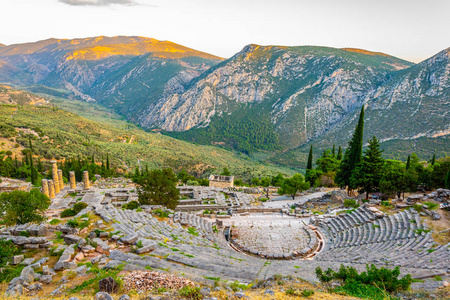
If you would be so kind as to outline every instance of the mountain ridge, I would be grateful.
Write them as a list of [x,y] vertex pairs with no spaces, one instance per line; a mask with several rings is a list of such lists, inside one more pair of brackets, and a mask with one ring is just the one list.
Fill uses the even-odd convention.
[[[326,147],[333,138],[340,143],[349,138],[352,123],[362,104],[368,107],[367,131],[369,135],[375,134],[383,141],[408,139],[415,136],[428,138],[448,136],[449,117],[445,112],[436,118],[438,124],[429,116],[447,107],[449,72],[449,48],[418,64],[413,63],[384,53],[355,48],[338,48],[314,46],[286,46],[249,44],[227,60],[212,55],[203,57],[194,50],[174,43],[147,38],[119,36],[69,40],[63,42],[56,40],[46,40],[30,46],[36,53],[26,54],[29,48],[10,45],[0,49],[0,83],[10,79],[14,83],[42,90],[41,86],[51,87],[50,91],[67,93],[70,97],[94,102],[113,109],[144,128],[161,130],[167,134],[198,143],[215,144],[230,148],[237,147],[245,152],[259,150],[275,151],[274,160],[286,153],[302,151],[304,146],[313,143]],[[267,135],[257,131],[257,127],[265,128]],[[411,117],[399,119],[405,111]],[[235,134],[249,131],[253,131],[240,137]],[[385,128],[385,124],[393,124],[392,128]]]

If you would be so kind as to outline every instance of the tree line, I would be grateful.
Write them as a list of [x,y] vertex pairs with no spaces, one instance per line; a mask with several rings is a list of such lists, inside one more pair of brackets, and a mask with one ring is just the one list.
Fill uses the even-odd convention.
[[325,150],[322,155],[316,162],[317,167],[313,168],[313,145],[310,149],[306,170],[306,180],[315,186],[338,186],[342,188],[346,188],[349,194],[353,194],[356,190],[360,192],[365,192],[367,199],[371,192],[378,191],[391,196],[399,197],[406,192],[414,192],[418,190],[430,190],[434,188],[450,188],[450,157],[436,159],[435,155],[428,161],[422,162],[414,152],[407,157],[406,162],[395,160],[384,159],[380,148],[380,144],[375,136],[368,141],[367,149],[363,152],[364,107],[362,107],[357,126],[343,154],[341,147],[336,155],[335,148]]

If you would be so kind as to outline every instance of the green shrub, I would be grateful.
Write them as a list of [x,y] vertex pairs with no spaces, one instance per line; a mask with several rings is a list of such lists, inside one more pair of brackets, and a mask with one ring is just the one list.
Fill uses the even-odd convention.
[[250,285],[247,285],[243,283],[237,282],[239,281],[235,281],[231,283],[230,282],[229,286],[233,291],[244,290],[249,289],[247,288],[251,287],[251,283]]
[[89,227],[90,223],[90,220],[88,219],[84,221],[83,221],[77,226],[80,230],[85,228]]
[[286,290],[285,293],[286,295],[297,296],[297,293],[294,289],[290,288]]
[[384,206],[391,206],[391,203],[388,201],[381,201],[381,205]]
[[355,209],[359,207],[359,205],[356,201],[355,199],[345,199],[344,202],[344,207],[355,208]]
[[414,209],[419,212],[422,211],[422,204],[419,203],[415,203],[413,206]]
[[314,295],[315,293],[315,291],[306,289],[307,290],[304,290],[299,294],[304,297],[308,297]]
[[20,276],[22,271],[25,266],[23,265],[17,265],[15,266],[7,266],[0,271],[0,282],[10,282],[13,278],[18,277]]
[[140,205],[139,204],[137,201],[131,201],[122,205],[122,208],[130,210],[133,210],[139,208]]
[[21,231],[19,234],[19,236],[30,237],[30,233],[27,231]]
[[51,225],[56,225],[60,223],[62,221],[58,219],[53,219],[48,223]]
[[67,225],[73,228],[76,228],[81,224],[77,221],[79,220],[73,219],[71,219],[67,221]]
[[74,216],[77,214],[73,209],[66,209],[62,211],[60,215],[61,218],[73,217]]
[[203,298],[201,294],[200,293],[200,288],[198,287],[194,287],[186,286],[179,290],[178,291],[179,295],[183,297],[187,297],[188,299],[199,300]]
[[159,209],[156,209],[153,213],[153,214],[162,218],[165,218],[169,216],[168,212],[164,211],[163,210],[158,208]]
[[78,202],[74,204],[72,209],[75,213],[76,214],[77,214],[82,210],[87,207],[89,206],[86,203],[82,202]]
[[324,273],[320,267],[316,267],[316,275],[321,282],[327,283],[333,280],[341,280],[344,284],[340,287],[346,290],[351,290],[354,288],[357,290],[367,290],[367,286],[375,287],[389,293],[402,290],[408,290],[412,282],[412,278],[409,274],[399,279],[400,271],[399,267],[397,267],[392,270],[381,267],[379,270],[375,265],[366,265],[366,271],[360,273],[353,267],[341,265],[340,270],[336,272],[329,268]]
[[17,247],[17,246],[13,244],[13,242],[6,240],[3,238],[1,239],[0,240],[0,268],[4,267],[12,256],[13,256],[20,253],[20,251]]
[[434,210],[438,208],[439,206],[439,204],[432,202],[424,202],[425,206],[426,204],[430,210]]
[[351,296],[365,299],[382,300],[394,300],[395,298],[390,296],[387,292],[380,288],[371,285],[363,284],[360,282],[351,279],[347,281],[342,285],[334,289],[334,292]]

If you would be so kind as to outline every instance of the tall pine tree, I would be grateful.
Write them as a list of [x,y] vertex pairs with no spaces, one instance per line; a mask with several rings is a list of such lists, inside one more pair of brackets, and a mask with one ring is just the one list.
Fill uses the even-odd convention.
[[32,154],[30,152],[30,164],[31,182],[34,186],[36,184],[38,179],[38,175],[36,170],[34,166]]
[[344,156],[341,162],[340,168],[335,177],[335,182],[342,188],[347,187],[348,193],[350,193],[356,187],[352,185],[351,178],[354,171],[361,159],[363,141],[364,119],[364,106],[362,106],[357,126],[356,127],[351,140],[349,141],[349,145],[344,154]]
[[106,166],[107,171],[109,171],[110,170],[110,166],[109,153],[107,153]]
[[411,160],[411,156],[409,155],[408,154],[406,166],[406,170],[408,170],[410,168]]
[[311,172],[312,174],[314,170],[312,169],[313,159],[313,147],[311,144],[306,168],[305,177],[305,181],[310,182],[311,182]]
[[312,169],[313,157],[313,147],[311,144],[310,149],[307,163],[306,170],[308,170]]
[[373,190],[379,187],[383,174],[383,170],[384,160],[382,156],[382,150],[380,150],[380,146],[378,141],[374,135],[373,139],[368,141],[369,143],[368,149],[365,151],[364,155],[354,171],[351,178],[352,186],[359,187],[362,191],[366,192],[366,200],[368,199],[369,193],[373,192]]
[[340,145],[338,151],[337,156],[337,160],[342,160],[343,155],[342,148]]

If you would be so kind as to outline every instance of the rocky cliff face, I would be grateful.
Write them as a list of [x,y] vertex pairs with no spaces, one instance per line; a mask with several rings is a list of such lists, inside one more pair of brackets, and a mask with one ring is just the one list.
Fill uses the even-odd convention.
[[75,97],[88,101],[94,101],[117,110],[130,118],[134,117],[136,112],[161,96],[165,92],[180,92],[180,86],[222,60],[223,59],[170,42],[140,37],[100,37],[83,39],[65,40],[51,39],[34,43],[14,45],[2,47],[0,51],[0,82],[5,82],[20,85],[38,84],[69,91]]
[[249,45],[233,57],[208,71],[193,82],[181,92],[165,94],[140,114],[139,122],[146,127],[159,127],[169,131],[184,131],[196,127],[208,125],[213,116],[219,116],[223,114],[231,114],[243,105],[257,111],[267,111],[284,145],[289,148],[298,146],[324,133],[368,100],[367,91],[386,82],[389,74],[396,68],[406,68],[412,64],[389,56],[366,54],[337,49],[318,47],[282,47]]
[[[400,71],[393,73],[387,81],[377,87],[372,88],[366,92],[365,104],[366,108],[364,136],[366,141],[374,135],[382,142],[381,146],[386,149],[385,156],[403,159],[412,152],[416,152],[422,157],[430,157],[435,153],[447,154],[450,140],[450,47],[421,63]],[[330,147],[334,144],[346,146],[349,139],[355,127],[358,118],[358,114],[348,114],[336,126],[310,142],[319,149]],[[272,159],[278,162],[284,162],[288,159],[299,163],[305,160],[310,144],[306,144],[277,156]]]

